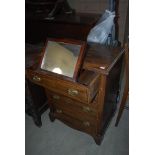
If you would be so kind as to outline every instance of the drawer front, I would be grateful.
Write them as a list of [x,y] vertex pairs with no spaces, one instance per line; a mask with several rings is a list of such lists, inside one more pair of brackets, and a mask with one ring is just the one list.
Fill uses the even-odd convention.
[[57,78],[53,76],[46,75],[32,71],[33,70],[28,70],[26,73],[29,80],[50,90],[51,91],[55,92],[68,97],[82,102],[87,103],[91,102],[91,101],[94,97],[97,92],[98,86],[98,81],[99,81],[97,77],[94,77],[93,82],[92,84],[91,82],[91,88],[89,85],[87,86],[80,84],[79,83],[70,81]]
[[[49,104],[53,106],[56,106],[61,107],[65,109],[69,110],[73,112],[81,117],[81,115],[84,115],[92,117],[95,119],[97,118],[97,107],[96,103],[86,104],[79,102],[75,100],[73,100],[64,96],[53,93],[47,90],[46,89],[46,93],[49,100]],[[96,100],[93,101],[96,102]]]
[[75,129],[85,132],[89,134],[94,135],[96,134],[97,130],[96,124],[92,124],[91,122],[87,120],[83,121],[76,119],[70,116],[64,112],[60,112],[62,111],[60,109],[56,109],[58,110],[54,112],[54,117],[60,120],[69,126]]
[[33,82],[46,88],[52,91],[69,97],[80,101],[87,102],[88,102],[88,91],[89,91],[87,87],[83,85],[79,84],[78,83],[65,80],[60,80],[62,79],[55,78],[51,76],[47,76],[37,73],[33,72],[29,72],[28,74],[28,78]]
[[56,104],[54,103],[52,107],[53,107],[55,112],[58,112],[60,109],[60,113],[66,114],[67,115],[78,120],[83,121],[88,121],[92,123],[93,124],[95,124],[97,120],[96,116],[93,116],[89,114],[82,111],[74,110],[74,111],[70,108],[65,107],[58,104]]

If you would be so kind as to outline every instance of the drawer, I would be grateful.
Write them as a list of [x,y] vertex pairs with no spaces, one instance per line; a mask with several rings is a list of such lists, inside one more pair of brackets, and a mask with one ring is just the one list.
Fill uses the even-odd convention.
[[93,124],[95,124],[97,120],[97,115],[92,115],[89,113],[85,112],[81,110],[82,111],[78,110],[73,109],[75,108],[70,108],[63,106],[62,106],[59,104],[53,103],[52,107],[56,113],[58,111],[56,110],[61,111],[59,112],[67,115],[71,117],[82,121],[86,121],[86,120],[92,123]]
[[74,112],[81,116],[81,114],[83,115],[87,115],[92,116],[96,118],[97,116],[97,103],[96,105],[97,95],[93,101],[93,103],[89,104],[85,104],[69,98],[61,95],[56,94],[50,91],[46,90],[46,93],[49,100],[49,104],[53,106],[58,106]]
[[97,129],[96,124],[94,124],[87,120],[83,120],[83,121],[76,119],[70,116],[64,112],[61,112],[60,108],[59,110],[58,108],[56,112],[54,112],[54,117],[60,120],[69,126],[73,128],[78,130],[83,131],[92,135],[95,135],[97,131]]
[[99,75],[96,73],[89,71],[84,71],[81,75],[78,82],[68,81],[70,80],[61,79],[51,75],[46,74],[43,72],[39,71],[27,70],[26,74],[27,78],[36,84],[40,85],[52,91],[76,100],[79,101],[86,103],[90,103],[96,94],[97,94],[99,86]]

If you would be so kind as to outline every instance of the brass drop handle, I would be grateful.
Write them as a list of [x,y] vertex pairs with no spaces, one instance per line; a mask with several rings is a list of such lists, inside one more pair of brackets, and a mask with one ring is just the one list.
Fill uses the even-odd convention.
[[61,97],[57,95],[53,95],[53,99],[59,100],[60,98]]
[[41,81],[41,78],[37,76],[34,76],[33,79],[34,80],[38,82]]
[[87,127],[91,126],[89,125],[91,124],[87,121],[83,122],[83,125]]
[[90,112],[91,111],[90,107],[84,106],[82,108],[84,112]]
[[61,109],[57,109],[56,112],[58,113],[62,113],[62,110]]
[[78,95],[78,91],[74,89],[68,89],[68,94],[72,96],[74,96]]

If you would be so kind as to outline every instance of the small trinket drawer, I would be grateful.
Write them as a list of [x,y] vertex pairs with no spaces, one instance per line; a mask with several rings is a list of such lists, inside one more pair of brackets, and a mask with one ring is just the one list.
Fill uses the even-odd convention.
[[40,71],[40,72],[29,70],[27,70],[27,76],[31,81],[52,91],[76,100],[86,103],[90,103],[96,94],[98,90],[99,82],[99,75],[93,72],[89,71],[83,71],[79,79],[79,82],[73,82],[68,80],[59,79],[55,77],[44,74]]

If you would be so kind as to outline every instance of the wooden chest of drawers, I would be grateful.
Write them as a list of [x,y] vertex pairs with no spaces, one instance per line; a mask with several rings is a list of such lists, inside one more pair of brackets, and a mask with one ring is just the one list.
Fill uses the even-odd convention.
[[94,139],[97,144],[100,144],[108,124],[113,115],[116,108],[116,105],[119,88],[119,81],[121,69],[123,51],[119,48],[112,49],[103,47],[99,45],[94,45],[87,49],[85,60],[78,78],[77,82],[70,81],[59,77],[48,74],[44,71],[33,66],[26,70],[26,77],[32,82],[43,87],[45,90],[47,96],[50,109],[50,113],[49,115],[52,122],[55,118],[60,120],[69,126],[73,128],[87,133],[91,135]]

